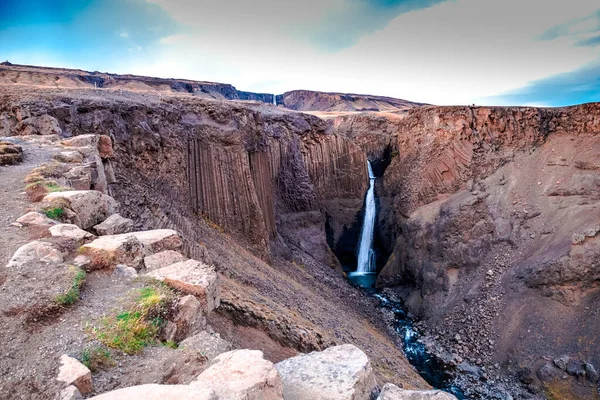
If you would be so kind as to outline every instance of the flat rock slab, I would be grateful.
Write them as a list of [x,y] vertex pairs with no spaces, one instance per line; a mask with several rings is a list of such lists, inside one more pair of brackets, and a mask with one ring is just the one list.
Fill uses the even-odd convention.
[[83,398],[80,392],[75,386],[71,385],[61,391],[58,397],[58,400],[83,400]]
[[[215,391],[219,399],[236,400],[283,400],[282,382],[273,363],[264,359],[262,351],[254,350],[234,350],[220,355],[214,359],[212,365],[201,374],[196,381],[192,382],[189,386],[210,388]],[[312,400],[320,398],[315,396]]]
[[219,334],[212,334],[206,331],[204,331],[180,342],[179,347],[181,349],[197,352],[203,354],[208,360],[212,360],[221,354],[232,350],[233,346],[231,343],[221,338]]
[[148,256],[144,258],[144,264],[146,269],[150,271],[154,270],[174,264],[180,262],[185,261],[186,257],[176,251],[170,250],[165,250],[152,255]]
[[79,244],[81,244],[88,240],[95,238],[95,236],[73,224],[60,224],[50,227],[49,230],[53,237],[58,237],[68,239],[73,241]]
[[66,203],[69,209],[75,213],[77,218],[74,223],[83,229],[88,229],[98,224],[117,211],[118,203],[111,197],[95,190],[80,190],[76,191],[55,192],[49,194],[44,197],[43,202],[49,205],[62,201]]
[[276,365],[283,382],[285,400],[310,400],[314,399],[329,400],[357,400],[368,399],[376,384],[369,359],[366,354],[354,345],[348,344],[344,345],[331,347],[321,352],[314,352],[286,359]]
[[61,365],[57,379],[58,381],[63,382],[67,385],[74,385],[82,394],[86,394],[92,391],[91,371],[76,359],[67,355],[64,355],[60,357]]
[[171,229],[158,229],[152,230],[134,232],[128,233],[135,236],[144,246],[146,254],[149,255],[166,250],[176,250],[182,247],[183,243],[178,233]]
[[113,235],[126,233],[130,232],[133,228],[134,223],[131,219],[125,218],[118,214],[113,214],[104,221],[98,225],[94,226],[95,231],[100,235]]
[[164,282],[168,285],[184,293],[196,296],[199,300],[204,310],[207,314],[220,305],[220,295],[218,285],[218,277],[214,267],[208,265],[196,260],[189,260],[177,263],[150,272],[146,275]]
[[63,256],[61,252],[50,244],[40,241],[33,241],[22,246],[16,251],[6,266],[8,268],[17,268],[25,266],[30,263],[34,263],[38,262],[45,263],[59,263],[63,261]]
[[83,245],[80,249],[81,254],[89,257],[90,261],[88,269],[110,269],[119,264],[124,264],[130,267],[137,269],[141,268],[143,262],[144,250],[143,244],[132,234],[125,234],[121,235],[116,235],[102,236],[89,243]]
[[212,389],[195,386],[181,385],[169,385],[148,384],[144,385],[136,386],[116,390],[92,397],[90,400],[225,400],[225,398],[217,397]]
[[377,400],[458,400],[455,396],[449,393],[438,390],[428,391],[422,391],[404,390],[390,383],[384,384],[384,386]]

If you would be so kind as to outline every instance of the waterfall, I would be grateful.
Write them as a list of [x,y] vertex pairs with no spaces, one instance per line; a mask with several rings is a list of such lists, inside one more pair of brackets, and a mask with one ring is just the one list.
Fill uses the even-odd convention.
[[273,94],[273,105],[277,106],[276,96],[277,95]]
[[374,191],[375,177],[372,170],[371,163],[368,161],[368,169],[370,185],[366,195],[365,210],[363,225],[361,233],[357,266],[357,273],[374,273],[376,269],[375,260],[375,254],[373,250],[373,241],[376,210]]

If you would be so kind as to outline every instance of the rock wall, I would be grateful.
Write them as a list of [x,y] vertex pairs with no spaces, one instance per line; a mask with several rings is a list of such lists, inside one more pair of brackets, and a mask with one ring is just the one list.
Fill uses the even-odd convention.
[[381,96],[354,94],[332,93],[328,93],[303,90],[293,90],[277,97],[277,103],[282,105],[287,108],[302,111],[390,111],[405,110],[414,107],[422,106],[423,104],[400,99]]

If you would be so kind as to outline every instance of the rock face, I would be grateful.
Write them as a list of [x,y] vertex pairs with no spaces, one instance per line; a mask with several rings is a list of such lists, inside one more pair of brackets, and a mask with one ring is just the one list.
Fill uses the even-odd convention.
[[210,367],[203,372],[190,386],[195,387],[205,387],[213,389],[216,393],[219,399],[242,400],[283,400],[282,382],[273,363],[264,359],[261,351],[253,350],[235,350],[220,355],[214,359]]
[[166,328],[163,337],[165,341],[178,342],[203,330],[206,326],[206,320],[202,306],[202,304],[192,295],[188,295],[181,298],[178,303],[176,313],[172,321],[169,321]]
[[60,361],[62,362],[57,380],[63,382],[67,385],[73,385],[78,389],[80,393],[85,394],[90,393],[92,389],[91,371],[77,360],[67,355],[62,355]]
[[410,108],[422,106],[423,104],[389,97],[354,94],[332,93],[317,92],[304,90],[295,90],[285,93],[277,98],[277,102],[287,108],[302,111],[394,111],[410,109]]
[[445,392],[437,390],[431,391],[420,391],[404,390],[392,384],[387,383],[383,388],[377,400],[457,400],[455,396]]
[[112,197],[105,195],[98,191],[92,190],[83,190],[81,191],[72,191],[56,192],[46,195],[43,202],[50,205],[60,201],[64,202],[64,206],[68,208],[75,213],[76,217],[75,224],[79,226],[83,229],[88,229],[98,224],[117,211],[118,205]]
[[92,400],[129,400],[133,399],[156,400],[220,400],[211,389],[200,387],[191,387],[187,385],[170,385],[148,384],[120,389],[89,398]]
[[375,380],[370,362],[367,356],[357,347],[350,344],[331,347],[321,352],[315,352],[290,358],[281,362],[276,365],[283,382],[285,400],[306,400],[319,398],[325,400],[341,400],[346,399],[351,400],[368,399],[375,386]]
[[218,278],[214,267],[195,260],[188,260],[151,271],[148,276],[159,280],[176,289],[188,294],[196,296],[200,301],[206,313],[208,313],[219,306],[220,302],[220,297],[218,285]]

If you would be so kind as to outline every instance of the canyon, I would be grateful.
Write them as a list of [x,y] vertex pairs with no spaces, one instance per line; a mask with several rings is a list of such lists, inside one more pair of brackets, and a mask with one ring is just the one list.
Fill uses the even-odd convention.
[[[0,65],[0,137],[24,148],[25,163],[43,163],[55,156],[44,140],[54,143],[91,134],[109,138],[113,150],[94,161],[89,188],[108,194],[121,204],[119,213],[132,221],[135,230],[173,229],[181,234],[181,254],[216,268],[220,280],[221,306],[208,315],[208,323],[237,348],[260,349],[274,364],[299,354],[351,343],[368,354],[379,387],[389,382],[406,389],[430,388],[408,362],[394,326],[394,314],[366,291],[350,284],[346,278],[355,268],[369,182],[368,160],[373,168],[376,210],[373,249],[376,255],[377,292],[398,301],[414,321],[424,346],[464,385],[465,398],[598,399],[599,334],[600,230],[600,104],[588,104],[564,108],[435,106],[376,96],[294,91],[282,95],[245,93],[225,84],[153,78],[26,66]],[[6,311],[1,318],[3,341],[10,348],[11,362],[3,362],[3,376],[9,377],[18,364],[33,365],[37,352],[30,344],[48,347],[57,360],[62,344],[44,345],[60,335],[61,323],[52,319],[32,326]],[[47,396],[55,387],[30,377],[4,381],[1,388],[19,396]],[[46,235],[9,226],[10,240],[2,244],[4,264],[31,235]],[[8,225],[30,206],[21,203],[2,220]],[[71,334],[73,351],[81,347],[86,335],[80,330]],[[55,365],[49,362],[38,366],[39,376],[52,376]],[[2,272],[3,292],[10,292],[11,274]],[[58,183],[74,187],[79,181],[69,176]],[[11,165],[2,168],[3,176],[17,176]],[[126,372],[118,388],[135,382]],[[90,273],[92,281],[105,279],[101,271]],[[27,324],[31,337],[20,331]]]

